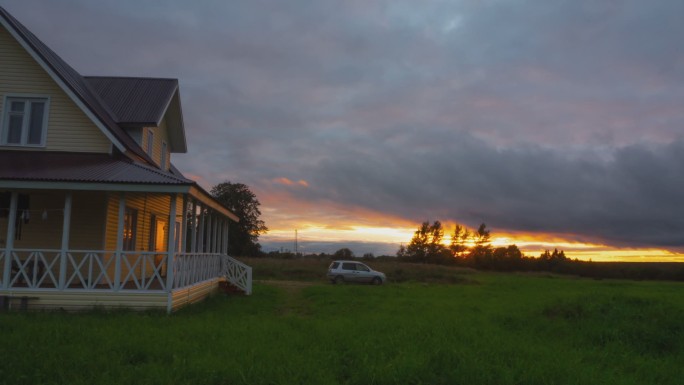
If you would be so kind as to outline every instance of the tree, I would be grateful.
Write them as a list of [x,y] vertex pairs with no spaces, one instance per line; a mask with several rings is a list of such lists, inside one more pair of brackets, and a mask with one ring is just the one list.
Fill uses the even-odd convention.
[[365,253],[362,257],[362,259],[367,260],[371,260],[375,259],[375,255],[371,252],[367,253]]
[[548,250],[545,250],[540,256],[538,260],[540,266],[544,269],[548,269],[553,270],[558,267],[564,263],[568,260],[563,250],[554,249],[552,253]]
[[457,223],[452,236],[450,247],[449,247],[455,257],[463,257],[468,249],[467,242],[471,239],[471,234],[469,230],[465,227]]
[[237,256],[254,256],[259,255],[261,246],[258,242],[259,235],[267,232],[268,230],[263,220],[260,219],[261,213],[259,208],[260,203],[255,194],[245,184],[226,181],[215,186],[211,190],[211,194],[220,202],[240,218],[238,223],[230,223],[229,227],[229,236],[228,253]]
[[405,249],[402,245],[396,255],[411,260],[424,263],[430,262],[441,263],[445,262],[449,256],[448,249],[442,243],[444,232],[441,222],[435,221],[432,225],[427,221],[422,223],[420,227],[416,230],[412,239],[408,246]]
[[400,259],[406,259],[408,258],[407,249],[403,244],[401,244],[396,254],[396,257]]
[[475,247],[482,247],[489,248],[490,246],[489,241],[490,243],[490,230],[487,230],[485,223],[481,223],[478,229],[474,235],[475,237]]
[[486,224],[482,223],[473,235],[475,245],[474,246],[469,254],[470,262],[479,268],[489,268],[493,260],[492,249],[490,242],[490,230],[486,229]]
[[430,226],[429,222],[423,222],[419,228],[419,229],[414,232],[414,235],[405,250],[404,256],[412,260],[422,262],[426,262],[427,256],[427,249],[429,242],[428,238],[430,230]]
[[355,258],[355,254],[348,248],[342,248],[338,250],[333,254],[334,259],[343,260],[347,260]]

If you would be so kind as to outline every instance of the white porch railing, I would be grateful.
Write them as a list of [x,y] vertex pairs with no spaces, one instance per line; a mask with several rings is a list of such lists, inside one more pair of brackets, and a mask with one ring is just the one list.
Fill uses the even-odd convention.
[[215,278],[220,276],[221,270],[221,254],[192,253],[177,254],[174,259],[174,280],[173,289],[192,285],[206,280]]
[[220,254],[183,253],[175,256],[174,261],[174,289],[193,285],[200,282],[218,277],[225,277],[231,283],[249,295],[252,290],[252,272],[251,267],[227,255]]
[[183,253],[174,255],[172,283],[167,280],[168,254],[155,252],[126,252],[71,250],[64,252],[60,250],[36,250],[14,249],[8,254],[6,250],[0,250],[0,290],[25,289],[70,291],[75,290],[130,291],[146,291],[165,292],[193,285],[200,282],[224,276],[232,283],[247,293],[251,293],[251,267],[223,254]]
[[247,295],[251,295],[252,291],[252,268],[249,266],[227,255],[222,255],[222,267],[223,269],[221,275],[225,277],[231,283],[240,289],[244,291]]

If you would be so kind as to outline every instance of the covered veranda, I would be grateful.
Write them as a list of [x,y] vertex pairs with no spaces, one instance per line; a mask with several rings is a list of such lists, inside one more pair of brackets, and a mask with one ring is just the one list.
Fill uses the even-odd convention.
[[[122,307],[138,309],[163,308],[170,312],[185,305],[199,300],[217,290],[219,281],[226,280],[247,294],[251,294],[251,268],[227,255],[229,224],[239,219],[192,181],[168,173],[158,177],[160,183],[138,183],[135,175],[128,174],[125,181],[113,181],[111,176],[96,178],[87,181],[80,178],[46,181],[29,174],[18,180],[0,179],[0,238],[0,280],[0,294],[5,300],[5,306],[12,306],[12,299],[28,299],[28,308],[62,308],[68,310],[94,307]],[[129,163],[117,167],[140,167]]]

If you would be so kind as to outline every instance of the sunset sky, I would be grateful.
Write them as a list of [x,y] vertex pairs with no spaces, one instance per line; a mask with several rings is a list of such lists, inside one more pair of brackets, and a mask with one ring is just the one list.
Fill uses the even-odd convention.
[[495,235],[495,246],[514,243],[532,256],[547,248],[560,247],[571,257],[597,260],[684,261],[684,1],[602,0],[479,0],[418,1],[408,0],[288,1],[0,0],[0,4],[83,75],[142,76],[179,78],[189,153],[173,155],[175,165],[206,188],[226,180],[248,184],[261,201],[264,220],[271,231],[260,239],[265,251],[293,247],[294,231],[298,229],[300,252],[321,252],[349,246],[355,253],[394,254],[422,221],[442,220],[450,231],[456,222],[474,228],[484,221]]

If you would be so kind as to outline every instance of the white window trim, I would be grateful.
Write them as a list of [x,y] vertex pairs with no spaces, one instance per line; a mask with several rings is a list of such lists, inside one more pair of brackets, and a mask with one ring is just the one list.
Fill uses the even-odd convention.
[[[50,106],[50,96],[42,94],[23,94],[12,93],[8,94],[5,94],[3,99],[2,120],[0,123],[0,145],[4,146],[17,147],[45,148],[46,146]],[[41,144],[27,144],[21,143],[17,144],[13,143],[7,143],[7,140],[9,124],[10,108],[8,103],[9,99],[41,99],[45,100],[45,108],[43,116],[41,139]],[[22,129],[22,137],[25,135]]]
[[147,131],[146,142],[147,140],[146,147],[146,151],[147,155],[153,158],[154,152],[154,131],[148,127]]

